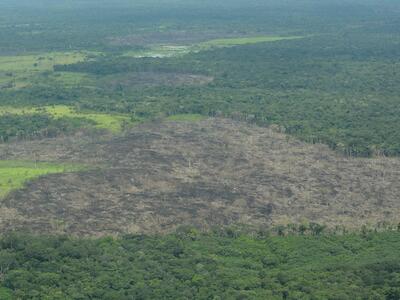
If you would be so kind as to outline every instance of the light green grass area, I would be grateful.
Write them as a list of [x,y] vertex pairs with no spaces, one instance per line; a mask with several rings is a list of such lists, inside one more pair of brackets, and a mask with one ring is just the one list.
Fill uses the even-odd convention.
[[[9,56],[0,56],[0,88],[18,88],[26,86],[32,83],[32,80],[39,74],[47,72],[52,72],[55,64],[71,64],[87,60],[89,56],[97,55],[93,53],[81,51],[82,52],[53,52],[31,55]],[[61,78],[66,75],[60,74]]]
[[126,115],[120,115],[100,113],[88,112],[77,112],[72,108],[67,106],[61,105],[57,105],[53,106],[48,106],[44,107],[45,111],[55,117],[74,117],[85,118],[93,121],[96,123],[96,127],[100,128],[107,129],[113,132],[121,132],[122,128],[124,122],[130,122],[130,118]]
[[168,121],[182,121],[193,122],[200,121],[206,119],[206,117],[202,115],[198,114],[179,114],[175,115],[172,115],[168,117],[167,118]]
[[179,46],[163,45],[159,45],[157,46],[153,46],[148,49],[140,50],[134,50],[125,52],[122,56],[126,57],[143,58],[158,58],[173,57],[183,55],[188,53],[192,51],[190,46]]
[[258,36],[256,37],[245,37],[235,38],[217,39],[211,40],[197,44],[185,46],[171,45],[156,45],[143,50],[134,50],[125,52],[122,56],[128,57],[141,58],[157,58],[174,57],[183,55],[187,54],[191,52],[197,52],[207,50],[211,48],[218,47],[230,47],[238,45],[252,44],[259,43],[268,42],[272,42],[284,40],[291,40],[295,39],[304,38],[303,36]]
[[85,52],[55,52],[53,53],[46,53],[35,55],[11,56],[0,56],[0,71],[11,72],[16,72],[27,71],[31,72],[51,70],[55,64],[70,64],[82,61],[88,56]]
[[4,161],[0,160],[0,197],[4,197],[6,195],[11,191],[17,189],[22,188],[26,182],[35,178],[48,174],[79,171],[84,169],[84,167],[79,165],[69,164],[59,164],[38,162],[26,161]]
[[236,38],[216,39],[204,42],[199,44],[200,47],[206,47],[204,48],[213,47],[227,47],[239,45],[254,44],[258,43],[271,42],[279,41],[284,40],[291,40],[295,39],[304,38],[301,36],[260,36],[256,37],[246,37]]
[[21,108],[5,106],[6,107],[0,107],[0,115],[9,113],[10,114],[24,114],[45,113],[49,114],[56,118],[68,117],[73,118],[83,118],[91,120],[95,122],[97,128],[106,129],[112,132],[117,133],[122,131],[124,124],[132,124],[134,123],[128,115],[121,115],[100,113],[90,112],[77,112],[71,107],[63,105],[56,105],[54,106],[46,106],[38,108],[37,107],[33,108],[25,107]]

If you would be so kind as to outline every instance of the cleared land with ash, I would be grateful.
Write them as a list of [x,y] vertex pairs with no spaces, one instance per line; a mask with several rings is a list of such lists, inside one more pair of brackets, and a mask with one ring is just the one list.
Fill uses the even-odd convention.
[[350,158],[341,156],[322,145],[312,145],[304,143],[268,128],[264,128],[224,119],[215,118],[194,122],[182,122],[162,121],[138,125],[123,136],[100,139],[96,136],[79,136],[21,142],[0,145],[0,158],[11,160],[19,159],[71,163],[80,163],[91,166],[90,170],[73,173],[52,174],[41,177],[27,184],[23,189],[13,192],[3,199],[0,209],[0,231],[23,229],[44,233],[52,232],[85,235],[99,235],[125,233],[147,233],[168,232],[180,225],[192,225],[207,229],[214,225],[243,224],[261,226],[305,222],[316,222],[334,226],[358,227],[362,224],[375,224],[379,222],[400,222],[400,185],[398,181],[400,173],[400,160],[396,158]]

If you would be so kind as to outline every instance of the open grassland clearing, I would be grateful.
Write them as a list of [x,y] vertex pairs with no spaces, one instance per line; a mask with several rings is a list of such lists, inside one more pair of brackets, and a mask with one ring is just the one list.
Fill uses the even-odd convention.
[[45,53],[33,55],[6,56],[0,56],[0,71],[7,71],[12,72],[41,71],[52,70],[52,67],[56,64],[70,64],[82,61],[87,58],[87,52],[48,52],[50,53]]
[[95,128],[106,129],[112,132],[116,133],[121,132],[125,125],[133,124],[135,122],[127,115],[122,115],[82,111],[83,112],[77,111],[71,107],[63,105],[53,105],[55,106],[33,107],[12,107],[8,106],[0,107],[0,115],[11,114],[30,114],[41,113],[48,114],[55,118],[61,118],[65,117],[74,118],[82,118],[90,120],[96,123]]
[[[17,88],[29,85],[34,81],[35,81],[38,74],[42,74],[46,72],[52,72],[54,65],[60,64],[64,65],[78,63],[89,59],[98,54],[84,51],[80,51],[78,52],[52,52],[28,55],[8,56],[0,56],[0,88]],[[58,76],[62,78],[62,74]]]
[[130,117],[126,115],[122,115],[102,113],[82,111],[82,112],[74,110],[74,109],[68,106],[60,105],[56,105],[54,106],[48,106],[44,107],[45,111],[55,117],[68,117],[85,118],[91,120],[95,122],[97,128],[106,129],[111,131],[115,133],[121,132],[125,123],[132,123]]
[[251,37],[223,38],[218,39],[214,39],[203,42],[190,45],[155,45],[147,48],[149,49],[132,50],[125,52],[122,56],[128,57],[141,58],[161,58],[181,56],[189,53],[207,50],[216,47],[230,47],[242,45],[262,43],[269,42],[273,42],[285,40],[290,40],[303,38],[303,36],[255,36]]
[[78,165],[72,164],[61,164],[40,162],[28,161],[5,160],[0,160],[0,197],[3,197],[13,190],[21,188],[27,181],[48,174],[77,171],[83,169],[83,167]]
[[246,37],[230,38],[226,38],[216,39],[200,43],[199,45],[200,49],[214,47],[230,47],[238,45],[243,45],[261,43],[269,42],[273,42],[285,40],[290,40],[303,38],[303,36],[257,36],[255,37]]
[[135,50],[131,50],[126,52],[121,55],[127,57],[142,58],[160,58],[177,56],[186,54],[190,52],[191,51],[191,47],[190,46],[168,45],[157,45],[159,46],[154,46],[147,48],[149,49]]

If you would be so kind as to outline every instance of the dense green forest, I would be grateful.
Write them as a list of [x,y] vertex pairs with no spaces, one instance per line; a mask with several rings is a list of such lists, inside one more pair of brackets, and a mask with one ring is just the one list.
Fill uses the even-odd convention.
[[0,239],[1,299],[217,299],[400,299],[400,266],[399,262],[400,232],[391,231],[378,233],[373,231],[355,234],[290,234],[286,236],[269,235],[266,231],[251,235],[230,229],[219,229],[209,233],[201,233],[193,229],[182,228],[174,234],[163,236],[128,235],[119,238],[79,239],[63,236],[57,237],[35,236],[16,234],[5,235]]
[[56,119],[47,114],[37,114],[14,115],[10,114],[0,116],[0,141],[6,142],[13,138],[22,139],[29,139],[45,137],[54,137],[63,134],[68,134],[73,132],[84,126],[93,125],[94,122],[90,122],[89,120],[80,118],[71,118],[65,117]]

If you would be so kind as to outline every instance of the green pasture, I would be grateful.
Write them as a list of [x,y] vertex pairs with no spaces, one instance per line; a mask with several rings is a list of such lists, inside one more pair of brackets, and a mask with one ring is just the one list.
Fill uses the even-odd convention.
[[272,42],[284,40],[290,40],[302,38],[304,37],[300,36],[260,36],[254,37],[225,38],[219,39],[215,39],[192,45],[183,46],[179,45],[157,45],[141,50],[133,50],[125,52],[122,56],[128,57],[141,58],[162,58],[180,56],[191,52],[195,52],[207,50],[214,47],[230,47],[240,45],[253,44],[267,42]]
[[272,42],[284,40],[291,40],[295,39],[304,38],[301,36],[260,36],[256,37],[249,37],[231,38],[215,39],[204,42],[199,44],[200,48],[217,47],[229,47],[238,45],[255,44],[257,43]]
[[83,167],[78,165],[68,164],[59,164],[39,162],[26,161],[0,160],[0,197],[3,197],[13,190],[21,188],[28,181],[44,175],[49,174],[68,172],[78,171],[83,169]]
[[[48,72],[52,72],[54,65],[61,64],[71,64],[83,61],[88,59],[89,55],[95,55],[85,51],[79,52],[51,52],[27,55],[7,56],[0,56],[0,88],[20,88],[31,84],[36,78],[38,74],[42,74]],[[60,74],[59,78],[63,79],[65,77],[71,81],[71,75]]]
[[163,45],[156,45],[158,46],[154,46],[147,48],[149,49],[137,50],[133,50],[125,52],[122,56],[126,57],[143,58],[161,58],[172,57],[186,54],[192,51],[190,46]]
[[130,122],[130,118],[126,115],[121,115],[101,113],[89,112],[77,112],[72,108],[68,106],[62,105],[57,105],[53,106],[48,106],[44,107],[45,112],[46,112],[57,118],[58,117],[68,117],[75,118],[73,117],[85,118],[93,121],[96,123],[96,127],[100,128],[107,129],[113,132],[121,132],[122,128],[124,122]]
[[53,105],[55,106],[33,107],[8,107],[10,106],[2,107],[0,105],[0,115],[8,114],[24,114],[45,113],[49,114],[56,118],[68,117],[73,118],[83,118],[91,120],[95,122],[97,128],[106,129],[112,132],[116,133],[120,132],[123,128],[124,123],[132,123],[131,118],[126,115],[121,115],[101,113],[89,112],[79,112],[75,110],[71,107],[64,105]]
[[52,70],[53,66],[57,64],[70,64],[82,61],[86,59],[87,55],[85,52],[51,52],[47,53],[32,55],[6,56],[0,56],[0,71],[5,72],[34,72],[41,71]]

